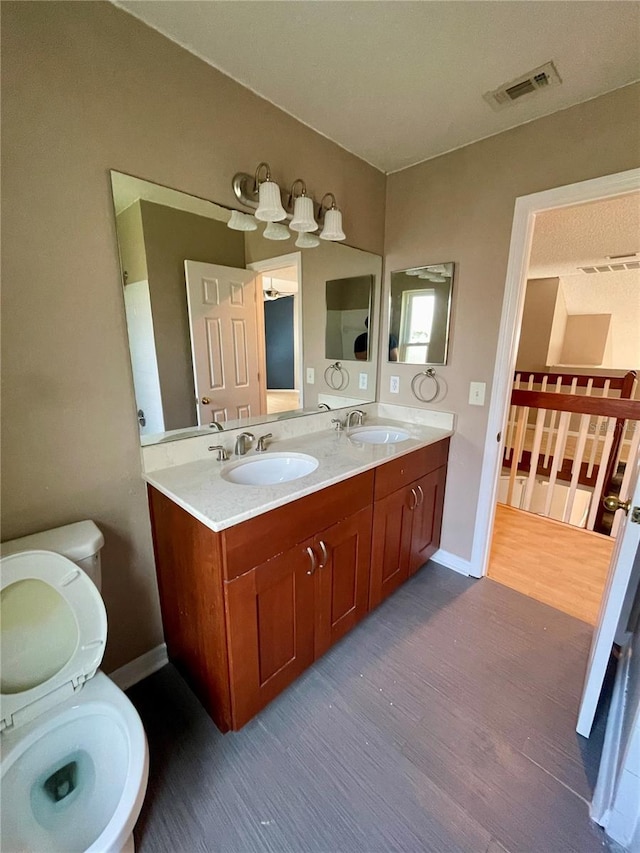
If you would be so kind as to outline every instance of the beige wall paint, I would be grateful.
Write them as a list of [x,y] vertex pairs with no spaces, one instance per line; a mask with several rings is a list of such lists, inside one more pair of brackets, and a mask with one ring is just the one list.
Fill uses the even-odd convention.
[[544,371],[547,365],[547,357],[554,320],[559,289],[559,278],[546,278],[544,279],[529,279],[527,283],[516,365],[516,370]]
[[[390,271],[421,265],[451,261],[457,262],[449,365],[436,369],[447,385],[447,395],[432,407],[458,413],[457,430],[452,442],[441,547],[463,559],[469,559],[478,500],[481,467],[515,199],[530,193],[640,166],[640,85],[633,85],[388,176],[385,256],[387,286]],[[414,404],[409,385],[416,368],[387,362],[381,369],[381,400]],[[468,406],[469,382],[487,382],[486,406]],[[401,394],[389,394],[389,376],[401,376]]]
[[147,265],[144,242],[141,207],[139,200],[120,213],[116,218],[116,225],[118,244],[124,283],[130,284],[147,279]]
[[109,641],[104,665],[108,672],[162,641],[145,487],[143,483],[108,169],[114,169],[233,206],[231,179],[236,170],[253,170],[260,160],[270,160],[275,179],[288,186],[300,175],[316,197],[333,190],[344,212],[344,226],[351,243],[381,254],[383,243],[385,176],[253,94],[109,3],[3,2],[2,7],[3,144],[2,479],[2,535],[5,539],[85,518],[94,518],[105,534],[104,595],[109,617]]

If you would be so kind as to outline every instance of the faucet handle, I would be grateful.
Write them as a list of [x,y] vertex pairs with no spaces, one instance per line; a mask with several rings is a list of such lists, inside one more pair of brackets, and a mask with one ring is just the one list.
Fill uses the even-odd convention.
[[229,456],[227,451],[223,445],[218,445],[214,446],[207,447],[209,451],[217,451],[217,461],[228,461]]
[[338,433],[344,429],[344,425],[340,418],[334,418],[330,420],[332,424],[335,424],[335,429]]
[[258,452],[262,452],[266,451],[267,447],[267,440],[273,438],[273,433],[269,433],[259,437],[257,441],[256,450]]

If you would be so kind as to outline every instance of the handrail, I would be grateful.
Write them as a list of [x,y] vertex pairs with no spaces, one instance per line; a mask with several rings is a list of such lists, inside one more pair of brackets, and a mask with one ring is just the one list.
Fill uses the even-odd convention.
[[640,400],[634,400],[618,398],[598,397],[516,389],[512,391],[511,400],[511,405],[551,410],[611,417],[618,419],[640,420]]
[[604,375],[594,375],[563,373],[552,373],[524,370],[515,370],[514,379],[520,375],[521,381],[532,379],[533,383],[540,385],[545,378],[549,384],[556,383],[561,379],[561,384],[568,385],[575,381],[576,387],[583,387],[602,388],[607,387],[611,390],[619,390],[621,398],[630,398],[637,375],[636,371],[630,370],[624,376]]

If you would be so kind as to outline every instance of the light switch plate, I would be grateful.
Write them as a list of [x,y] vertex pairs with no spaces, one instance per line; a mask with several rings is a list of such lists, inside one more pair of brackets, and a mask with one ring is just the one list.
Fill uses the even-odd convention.
[[469,403],[471,405],[480,406],[484,406],[485,400],[486,383],[482,382],[470,382]]
[[400,387],[400,378],[397,376],[390,376],[390,393],[399,393]]
[[306,372],[306,378],[307,384],[313,385],[315,382],[315,371],[313,367],[307,367]]
[[368,374],[363,372],[359,373],[359,390],[367,390],[368,384]]

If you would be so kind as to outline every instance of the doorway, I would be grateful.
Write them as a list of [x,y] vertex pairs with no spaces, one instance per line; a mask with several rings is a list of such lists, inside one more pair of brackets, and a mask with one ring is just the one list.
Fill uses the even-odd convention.
[[638,435],[635,421],[616,418],[609,401],[638,397],[636,375],[640,364],[640,249],[637,226],[640,221],[640,192],[545,211],[536,216],[529,260],[509,416],[506,425],[488,575],[494,580],[595,625],[613,547],[615,516],[602,510],[602,496],[611,492],[619,493],[630,456],[638,449]]

